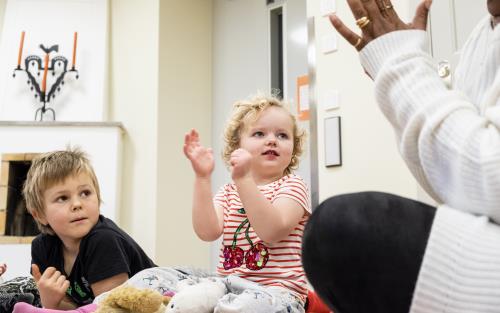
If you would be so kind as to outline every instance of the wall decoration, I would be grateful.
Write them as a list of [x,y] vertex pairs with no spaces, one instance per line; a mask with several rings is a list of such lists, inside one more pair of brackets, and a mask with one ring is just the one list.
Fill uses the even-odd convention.
[[[24,60],[24,69],[21,65],[23,46],[24,46],[25,30],[21,35],[17,66],[14,71],[13,77],[16,78],[17,71],[23,71],[27,78],[27,86],[33,93],[35,98],[43,105],[35,111],[35,121],[40,121],[47,120],[47,115],[50,120],[56,121],[56,113],[54,109],[47,106],[50,100],[55,100],[56,94],[60,92],[67,79],[66,74],[71,73],[77,80],[79,77],[78,72],[75,67],[76,58],[77,36],[77,31],[74,35],[71,69],[68,71],[68,60],[66,57],[59,55],[51,58],[51,52],[57,53],[59,50],[59,45],[53,45],[47,48],[42,44],[38,45],[44,53],[43,64],[42,63],[42,58],[37,55],[29,55]],[[50,70],[51,75],[47,76]],[[50,87],[47,89],[47,84]]]
[[341,135],[341,116],[335,116],[326,118],[325,117],[324,124],[325,150],[325,167],[339,166],[343,165],[342,164]]
[[106,58],[107,54],[108,0],[8,0],[6,5],[3,30],[0,45],[0,120],[9,121],[55,120],[62,121],[107,121],[106,81],[107,65]]

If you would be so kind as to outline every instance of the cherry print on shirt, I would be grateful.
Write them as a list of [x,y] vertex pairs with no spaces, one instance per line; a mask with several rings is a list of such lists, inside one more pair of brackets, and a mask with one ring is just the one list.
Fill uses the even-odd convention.
[[[243,256],[244,252],[241,248],[236,246],[238,236],[245,225],[248,224],[245,233],[245,237],[250,244],[250,248],[244,256],[245,264],[248,269],[257,271],[265,267],[269,258],[269,252],[267,247],[261,242],[254,244],[250,238],[248,233],[249,233],[250,224],[247,217],[238,227],[234,235],[232,245],[228,246],[225,246],[223,251],[224,259],[223,265],[225,270],[240,267],[243,262]],[[242,214],[246,214],[243,207],[237,211]]]
[[242,265],[244,258],[244,252],[241,248],[236,246],[237,240],[239,233],[245,224],[250,221],[246,218],[239,226],[236,231],[234,235],[232,245],[229,246],[225,246],[223,251],[224,259],[223,265],[225,270],[229,270],[230,269],[239,267]]

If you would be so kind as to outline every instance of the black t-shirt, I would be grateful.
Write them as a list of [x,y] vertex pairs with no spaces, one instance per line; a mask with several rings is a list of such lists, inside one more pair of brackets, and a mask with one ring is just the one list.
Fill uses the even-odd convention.
[[66,294],[79,306],[91,303],[95,297],[90,287],[94,283],[122,273],[127,273],[129,277],[144,269],[156,266],[137,243],[111,220],[101,215],[97,223],[86,236],[82,238],[77,256],[70,274],[65,273],[62,246],[61,240],[56,236],[41,234],[36,237],[32,243],[31,247],[32,263],[37,264],[42,273],[50,266],[54,267],[66,276],[70,283]]

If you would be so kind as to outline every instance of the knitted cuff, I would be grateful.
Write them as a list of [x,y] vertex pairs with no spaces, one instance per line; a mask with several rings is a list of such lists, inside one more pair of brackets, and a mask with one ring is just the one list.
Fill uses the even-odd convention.
[[428,53],[428,43],[427,32],[420,30],[402,30],[388,33],[368,43],[360,52],[360,60],[363,67],[374,81],[376,76],[385,63],[394,58],[406,58],[413,54]]

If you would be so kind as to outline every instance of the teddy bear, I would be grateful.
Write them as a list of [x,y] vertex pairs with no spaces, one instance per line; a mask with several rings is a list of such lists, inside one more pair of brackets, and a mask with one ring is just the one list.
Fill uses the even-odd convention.
[[219,278],[212,277],[210,278],[203,278],[198,282],[187,281],[189,280],[179,282],[178,287],[178,292],[174,294],[167,305],[165,313],[212,313],[219,299],[223,297],[228,292],[225,283]]
[[170,297],[161,295],[159,292],[149,289],[140,289],[126,285],[110,290],[103,299],[97,303],[89,304],[78,308],[74,310],[55,310],[36,307],[27,303],[21,302],[16,303],[14,307],[13,313],[54,313],[58,312],[65,313],[148,313],[164,313]]
[[139,289],[125,284],[124,286],[118,287],[112,290],[99,304],[95,313],[165,313],[165,307],[170,301],[171,297],[162,295],[158,291],[147,289]]

